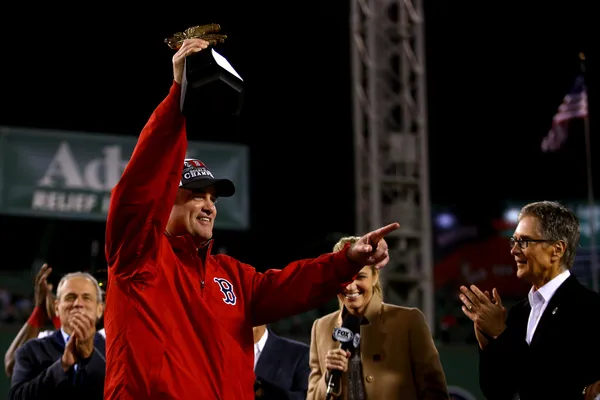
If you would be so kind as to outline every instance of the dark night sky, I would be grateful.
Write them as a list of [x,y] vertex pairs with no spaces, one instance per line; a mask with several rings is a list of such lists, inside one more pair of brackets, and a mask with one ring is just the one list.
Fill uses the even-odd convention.
[[[216,235],[236,256],[263,269],[295,258],[314,255],[314,248],[330,231],[352,232],[354,219],[352,155],[352,131],[348,29],[349,3],[328,1],[303,3],[221,2],[194,7],[182,4],[181,12],[165,6],[136,14],[119,10],[73,10],[74,16],[53,7],[33,14],[17,9],[3,25],[2,95],[4,99],[0,125],[36,127],[91,132],[137,135],[155,106],[165,97],[171,81],[171,52],[162,41],[167,35],[193,25],[217,22],[230,37],[221,49],[247,82],[243,117],[219,131],[209,120],[200,140],[238,141],[250,145],[252,229],[249,233],[221,232]],[[488,5],[456,6],[456,2],[427,1],[426,16],[432,201],[459,205],[467,215],[495,214],[502,198],[527,199],[585,197],[585,170],[582,135],[574,135],[561,155],[541,155],[538,145],[550,126],[551,118],[577,73],[577,53],[584,49],[588,57],[588,83],[592,110],[597,97],[591,45],[591,9],[576,8],[577,2],[569,2],[569,7],[519,9],[506,3],[501,8]],[[103,238],[103,225],[59,221],[49,257],[63,264],[86,255],[90,238]],[[31,254],[48,222],[36,219],[1,218],[3,250]],[[592,113],[592,133],[597,130]],[[32,237],[31,243],[23,243],[26,236]]]

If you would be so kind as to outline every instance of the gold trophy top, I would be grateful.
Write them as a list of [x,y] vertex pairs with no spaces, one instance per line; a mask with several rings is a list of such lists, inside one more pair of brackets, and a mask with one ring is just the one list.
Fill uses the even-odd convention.
[[208,24],[204,25],[200,25],[191,27],[182,32],[177,32],[171,37],[165,39],[165,43],[173,50],[178,50],[181,46],[184,40],[188,39],[197,38],[207,41],[211,45],[215,45],[218,43],[223,43],[228,36],[221,34],[216,34],[222,30],[219,24]]

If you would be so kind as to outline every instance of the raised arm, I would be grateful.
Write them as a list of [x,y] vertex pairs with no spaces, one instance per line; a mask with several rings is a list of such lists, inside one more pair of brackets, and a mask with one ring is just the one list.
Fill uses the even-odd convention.
[[52,301],[52,285],[48,284],[47,279],[52,270],[47,264],[43,264],[36,276],[34,288],[34,303],[35,307],[32,313],[12,342],[7,351],[4,359],[6,376],[11,377],[15,362],[15,355],[17,350],[30,339],[37,338],[46,321],[46,312],[52,308],[48,306],[48,302]]
[[143,261],[155,247],[156,242],[163,233],[173,204],[180,179],[179,175],[183,165],[187,144],[184,119],[179,110],[180,85],[174,82],[167,97],[155,110],[141,133],[130,160],[121,178],[112,191],[106,230],[106,256],[109,268],[113,268],[113,273],[129,275],[134,272],[139,262]]
[[174,80],[168,95],[154,111],[140,135],[130,160],[121,178],[112,191],[106,230],[106,255],[109,267],[113,269],[113,275],[129,276],[135,272],[139,263],[149,257],[156,248],[155,244],[163,234],[173,205],[180,180],[187,146],[185,120],[180,110],[181,82],[186,56],[206,48],[206,42],[199,40],[189,40],[184,43],[173,58]]

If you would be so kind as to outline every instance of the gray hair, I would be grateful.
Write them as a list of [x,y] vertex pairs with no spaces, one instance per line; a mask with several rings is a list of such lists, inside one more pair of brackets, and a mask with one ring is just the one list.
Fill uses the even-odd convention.
[[554,241],[563,241],[567,245],[561,263],[563,268],[570,269],[574,264],[576,249],[579,244],[580,236],[580,225],[577,216],[569,209],[557,202],[547,201],[542,201],[525,205],[521,210],[518,218],[519,222],[523,217],[529,216],[537,218],[539,222],[539,233],[543,239]]
[[98,302],[101,303],[103,302],[103,298],[102,291],[96,278],[89,273],[85,272],[73,272],[67,274],[63,276],[58,285],[57,290],[57,298],[60,302],[61,296],[61,292],[66,282],[71,279],[76,278],[83,278],[89,281],[94,284],[96,291]]

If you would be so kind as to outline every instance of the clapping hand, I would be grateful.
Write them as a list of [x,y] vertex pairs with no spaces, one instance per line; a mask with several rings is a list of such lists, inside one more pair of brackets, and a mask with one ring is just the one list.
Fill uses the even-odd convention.
[[483,293],[476,285],[471,285],[468,289],[465,285],[460,287],[461,292],[460,299],[463,303],[462,310],[465,315],[474,322],[476,329],[491,337],[495,338],[501,334],[505,328],[505,317],[506,309],[504,308],[498,292],[494,287],[491,298],[488,293]]

